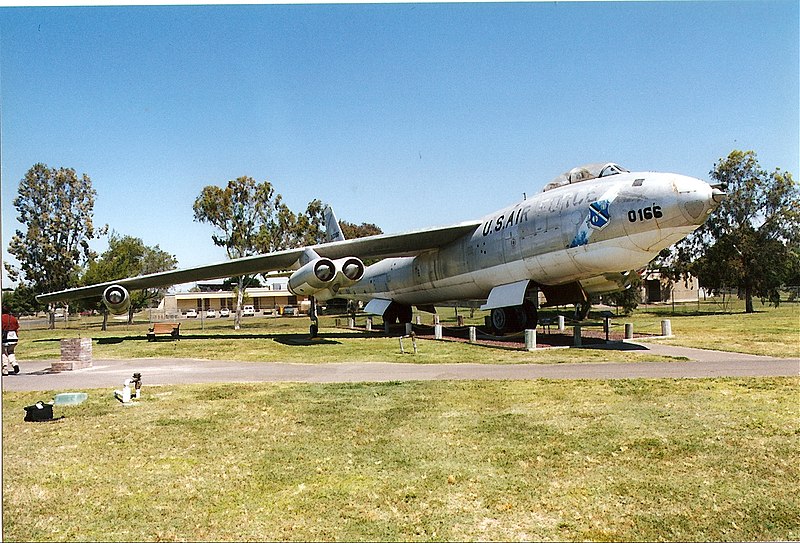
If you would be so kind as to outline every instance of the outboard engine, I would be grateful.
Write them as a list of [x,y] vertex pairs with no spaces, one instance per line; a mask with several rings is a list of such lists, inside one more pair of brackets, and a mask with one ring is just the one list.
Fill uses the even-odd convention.
[[102,302],[110,312],[116,315],[126,314],[130,307],[131,303],[129,292],[123,287],[119,285],[112,285],[105,289],[102,296]]

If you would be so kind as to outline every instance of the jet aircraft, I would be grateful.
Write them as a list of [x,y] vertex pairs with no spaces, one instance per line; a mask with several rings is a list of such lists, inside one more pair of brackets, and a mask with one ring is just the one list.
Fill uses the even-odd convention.
[[[287,286],[293,294],[311,297],[311,336],[318,332],[315,302],[338,298],[366,302],[365,312],[382,316],[387,323],[410,323],[413,306],[432,313],[437,303],[479,300],[489,313],[492,326],[498,334],[537,326],[538,290],[544,294],[545,306],[574,304],[579,318],[588,314],[590,296],[629,289],[631,274],[644,267],[663,249],[679,241],[699,227],[726,197],[726,192],[699,179],[673,173],[631,172],[614,163],[600,163],[574,168],[547,184],[542,192],[476,220],[443,227],[345,240],[332,209],[325,208],[326,243],[54,292],[36,297],[40,302],[51,303],[98,296],[111,312],[124,313],[130,305],[129,291],[197,281],[280,270],[292,270]],[[367,267],[362,259],[381,259]]]

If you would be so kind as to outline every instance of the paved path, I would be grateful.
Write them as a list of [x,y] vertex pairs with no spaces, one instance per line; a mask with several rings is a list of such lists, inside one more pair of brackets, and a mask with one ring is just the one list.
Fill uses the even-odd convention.
[[785,359],[654,344],[627,344],[617,344],[617,348],[647,350],[658,355],[686,357],[691,361],[659,362],[568,364],[435,364],[427,365],[403,363],[328,363],[306,364],[167,359],[94,360],[92,368],[52,374],[49,370],[52,361],[21,361],[21,374],[2,377],[2,389],[10,391],[50,390],[61,391],[121,387],[124,380],[141,371],[144,385],[154,385],[229,382],[368,382],[422,380],[535,379],[596,379],[800,376],[800,358]]

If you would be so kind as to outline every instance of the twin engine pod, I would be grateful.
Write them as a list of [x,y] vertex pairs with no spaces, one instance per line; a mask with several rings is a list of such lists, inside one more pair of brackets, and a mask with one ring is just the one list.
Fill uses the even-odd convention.
[[111,285],[105,289],[102,295],[102,302],[110,312],[116,315],[120,315],[124,314],[129,310],[131,303],[129,292],[123,287],[119,285]]
[[345,287],[353,285],[363,277],[365,271],[365,267],[362,261],[355,257],[349,257],[336,260],[320,257],[308,262],[290,276],[288,283],[288,288],[294,295],[313,296],[322,301],[333,298],[341,287]]

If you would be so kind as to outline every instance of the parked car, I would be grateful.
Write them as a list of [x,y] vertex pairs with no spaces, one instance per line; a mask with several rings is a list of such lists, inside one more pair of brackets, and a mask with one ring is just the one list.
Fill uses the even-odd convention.
[[254,307],[253,305],[244,305],[242,311],[242,316],[255,316],[255,312]]
[[198,315],[196,310],[194,309],[190,309],[186,311],[185,316],[187,318],[197,318]]
[[217,317],[217,313],[215,309],[207,309],[206,312],[205,317],[208,318],[215,318]]
[[226,318],[230,316],[230,310],[227,308],[221,308],[219,312],[219,317],[222,318]]
[[298,315],[298,311],[296,307],[290,306],[285,306],[283,309],[283,313],[281,313],[285,316],[293,316]]

